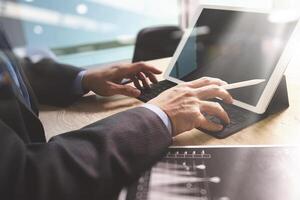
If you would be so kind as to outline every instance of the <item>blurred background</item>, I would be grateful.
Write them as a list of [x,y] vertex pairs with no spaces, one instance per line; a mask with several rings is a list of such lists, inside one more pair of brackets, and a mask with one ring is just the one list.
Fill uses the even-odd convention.
[[61,62],[83,67],[91,67],[111,63],[123,61],[130,61],[133,56],[135,40],[138,32],[145,27],[172,25],[178,26],[183,29],[187,28],[198,6],[204,4],[222,5],[263,9],[286,10],[296,10],[300,8],[300,0],[158,0],[67,0],[63,1],[59,0],[0,0],[0,24],[5,31],[15,52],[20,56],[29,56],[34,60],[38,60],[44,57],[50,57]]

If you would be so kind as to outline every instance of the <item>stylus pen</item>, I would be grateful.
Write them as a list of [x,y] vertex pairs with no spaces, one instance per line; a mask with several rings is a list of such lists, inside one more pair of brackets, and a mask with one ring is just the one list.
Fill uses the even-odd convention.
[[[252,80],[244,81],[230,84],[226,85],[224,85],[221,87],[227,90],[239,88],[255,85],[259,84],[266,81],[264,80],[266,79],[254,79]],[[128,84],[132,82],[130,79],[123,79],[121,82],[122,85]]]
[[227,90],[235,89],[249,86],[256,85],[262,83],[266,81],[265,79],[254,79],[250,80],[234,83],[226,85],[224,85],[221,87]]

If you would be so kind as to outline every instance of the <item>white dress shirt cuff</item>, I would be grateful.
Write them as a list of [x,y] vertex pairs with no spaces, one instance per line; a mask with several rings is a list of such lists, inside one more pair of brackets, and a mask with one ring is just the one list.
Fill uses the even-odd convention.
[[83,89],[82,84],[82,80],[86,72],[86,70],[84,70],[78,73],[76,78],[73,83],[73,93],[77,95],[84,95],[86,93]]
[[160,118],[167,128],[170,134],[172,135],[172,125],[170,120],[166,113],[160,108],[158,106],[151,104],[144,104],[140,106],[148,109],[155,113]]

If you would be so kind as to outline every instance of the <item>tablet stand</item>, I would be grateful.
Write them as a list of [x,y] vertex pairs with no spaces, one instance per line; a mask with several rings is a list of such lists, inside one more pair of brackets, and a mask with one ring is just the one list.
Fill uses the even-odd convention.
[[289,103],[287,87],[286,78],[287,77],[283,76],[281,81],[266,111],[263,115],[264,118],[276,113],[280,112],[289,107]]

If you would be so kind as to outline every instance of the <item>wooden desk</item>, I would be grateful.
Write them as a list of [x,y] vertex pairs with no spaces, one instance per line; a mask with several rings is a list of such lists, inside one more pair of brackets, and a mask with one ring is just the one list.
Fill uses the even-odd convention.
[[[242,145],[247,144],[251,145],[256,144],[300,144],[300,70],[300,54],[291,62],[286,74],[287,78],[290,103],[290,107],[286,110],[278,114],[271,116],[266,119],[227,138],[222,140],[216,139],[201,132],[196,129],[185,133],[175,138],[174,145]],[[77,129],[96,121],[116,113],[132,108],[141,104],[138,100],[131,98],[121,96],[110,98],[102,98],[92,95],[81,99],[80,101],[69,107],[64,109],[46,106],[42,107],[42,111],[40,114],[40,118],[45,126],[46,136],[48,139],[53,136],[61,133]],[[171,59],[162,59],[160,60],[152,61],[151,63],[160,68],[165,69]]]

